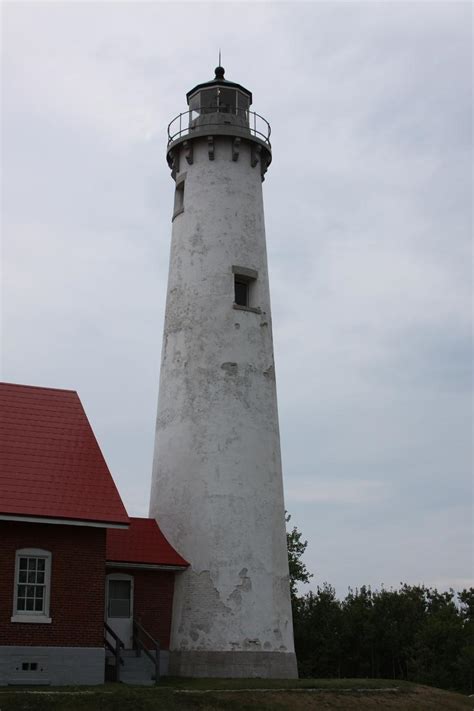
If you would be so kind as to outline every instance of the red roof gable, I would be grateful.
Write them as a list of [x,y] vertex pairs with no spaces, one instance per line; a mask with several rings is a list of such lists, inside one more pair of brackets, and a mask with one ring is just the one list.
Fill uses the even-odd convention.
[[129,524],[128,516],[78,396],[74,391],[0,383],[0,515],[7,515],[69,519],[106,524]]
[[186,560],[180,556],[167,540],[154,519],[135,518],[131,517],[129,530],[108,529],[107,536],[106,558],[108,562],[117,562],[124,563],[179,566],[185,567],[189,565]]

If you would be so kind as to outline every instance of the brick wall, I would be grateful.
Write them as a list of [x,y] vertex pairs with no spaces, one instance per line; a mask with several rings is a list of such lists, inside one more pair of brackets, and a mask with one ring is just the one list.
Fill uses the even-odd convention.
[[134,616],[140,621],[142,625],[153,637],[159,641],[161,649],[169,650],[174,588],[174,579],[175,573],[158,570],[134,569],[115,569],[107,567],[107,573],[124,573],[132,575],[134,579]]
[[[0,521],[0,645],[22,645],[94,647],[103,647],[105,555],[106,529],[77,526],[68,526]],[[15,551],[21,548],[40,548],[52,552],[51,570],[50,624],[12,623],[14,583]]]

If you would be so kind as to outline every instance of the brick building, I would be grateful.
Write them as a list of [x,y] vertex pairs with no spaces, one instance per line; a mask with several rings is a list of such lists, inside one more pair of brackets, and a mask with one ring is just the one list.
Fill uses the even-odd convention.
[[170,545],[154,520],[134,518],[128,516],[77,394],[72,391],[0,383],[0,684],[95,684],[104,682],[106,661],[117,663],[116,651],[122,658],[115,668],[127,673],[127,650],[145,647],[151,659],[158,642],[161,671],[166,673],[170,633],[175,575],[187,568],[187,563]]

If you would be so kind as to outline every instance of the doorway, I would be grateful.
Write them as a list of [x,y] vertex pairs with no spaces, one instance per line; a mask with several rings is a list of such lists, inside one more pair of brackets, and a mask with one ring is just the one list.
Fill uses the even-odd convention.
[[132,649],[133,643],[133,575],[113,573],[106,576],[106,622],[120,638],[124,644],[126,649]]

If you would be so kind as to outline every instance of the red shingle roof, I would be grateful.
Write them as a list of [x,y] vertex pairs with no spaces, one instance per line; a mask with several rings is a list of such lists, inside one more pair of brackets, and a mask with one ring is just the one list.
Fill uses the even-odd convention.
[[74,391],[0,383],[0,514],[68,519],[109,524],[128,524],[129,520],[125,509],[78,396]]
[[161,531],[155,520],[130,517],[131,524],[128,530],[112,529],[107,530],[107,539],[106,558],[108,562],[119,562],[124,563],[181,566],[188,566],[187,561],[179,555],[167,540]]

